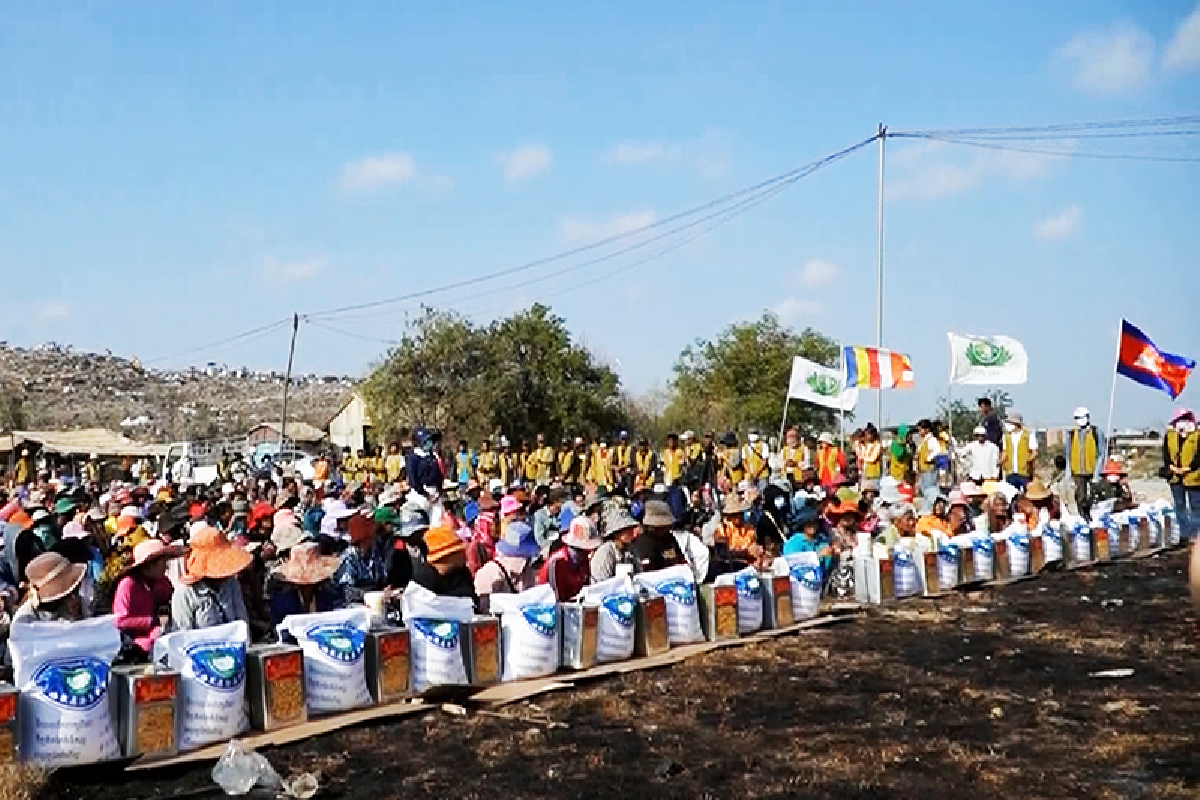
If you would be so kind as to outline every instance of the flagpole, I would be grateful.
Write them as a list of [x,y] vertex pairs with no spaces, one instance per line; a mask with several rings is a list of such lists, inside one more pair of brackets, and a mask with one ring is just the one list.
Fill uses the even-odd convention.
[[781,421],[779,439],[780,447],[782,448],[784,440],[784,434],[786,426],[786,421],[788,406],[790,402],[790,386],[789,389],[788,396],[785,400],[785,404]]
[[1110,450],[1115,402],[1115,396],[1117,371],[1120,361],[1120,352],[1122,335],[1124,327],[1123,317],[1119,322],[1112,376],[1112,380],[1103,455],[1101,465],[1107,460]]
[[[886,128],[881,121],[878,126],[877,135],[879,141],[877,219],[877,328],[876,349],[883,349],[883,292],[884,232],[884,175]],[[883,392],[882,388],[877,390],[877,414],[876,425],[882,432],[882,420]]]
[[839,351],[841,354],[841,363],[840,365],[842,377],[841,385],[838,396],[839,420],[839,432],[840,446],[844,454],[845,451],[845,414],[844,401],[846,377],[845,350],[843,346],[839,342]]

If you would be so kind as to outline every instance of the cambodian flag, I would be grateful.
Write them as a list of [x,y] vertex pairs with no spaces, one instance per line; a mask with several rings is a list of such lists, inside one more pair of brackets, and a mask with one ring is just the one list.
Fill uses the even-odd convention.
[[1117,373],[1146,386],[1164,391],[1174,399],[1183,391],[1191,371],[1196,365],[1194,360],[1162,351],[1140,330],[1123,319],[1119,352],[1116,369]]

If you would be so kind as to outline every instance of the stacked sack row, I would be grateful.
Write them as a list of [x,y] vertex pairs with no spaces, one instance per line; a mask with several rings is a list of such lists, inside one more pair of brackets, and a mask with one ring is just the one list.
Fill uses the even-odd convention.
[[[546,584],[517,594],[493,596],[489,615],[476,614],[471,599],[439,596],[413,583],[402,599],[404,627],[391,627],[365,607],[289,616],[279,625],[280,638],[297,644],[252,645],[244,622],[164,635],[155,644],[151,666],[112,667],[122,642],[113,617],[14,626],[10,641],[17,686],[0,687],[0,763],[19,759],[50,768],[143,756],[164,757],[226,741],[251,730],[271,730],[373,705],[394,703],[444,685],[487,686],[661,654],[674,647],[735,638],[784,627],[818,615],[824,579],[817,554],[808,552],[777,558],[768,573],[747,568],[698,586],[688,566],[617,577],[586,587],[575,601],[560,604]],[[934,551],[861,543],[854,553],[857,591],[860,601],[877,603],[1032,575],[1054,562],[1069,568],[1153,552],[1181,544],[1179,527],[1172,507],[1160,502],[1130,511],[1047,523],[1028,533],[1022,524],[995,536],[966,535],[938,541]]]

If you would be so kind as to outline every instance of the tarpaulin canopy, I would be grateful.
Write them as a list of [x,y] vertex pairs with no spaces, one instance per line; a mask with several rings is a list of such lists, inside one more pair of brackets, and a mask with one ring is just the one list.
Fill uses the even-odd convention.
[[8,453],[26,442],[37,443],[43,450],[68,455],[86,455],[160,457],[165,454],[166,446],[141,443],[103,428],[93,428],[69,431],[15,431],[0,433],[0,453]]

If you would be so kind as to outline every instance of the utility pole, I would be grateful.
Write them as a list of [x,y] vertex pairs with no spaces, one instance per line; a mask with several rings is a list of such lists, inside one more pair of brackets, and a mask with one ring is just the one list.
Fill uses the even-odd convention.
[[295,347],[299,321],[298,313],[293,313],[293,326],[285,378],[285,384],[283,393],[282,414],[280,429],[279,451],[281,456],[284,451],[286,435],[288,400]]
[[[879,146],[878,177],[877,220],[877,316],[876,344],[878,350],[883,348],[883,299],[884,287],[883,274],[884,252],[884,177],[886,128],[881,121],[878,126],[877,134]],[[876,425],[879,430],[883,429],[882,419],[883,389],[878,389],[877,394],[877,414]]]

